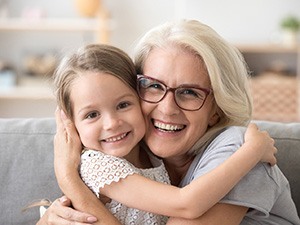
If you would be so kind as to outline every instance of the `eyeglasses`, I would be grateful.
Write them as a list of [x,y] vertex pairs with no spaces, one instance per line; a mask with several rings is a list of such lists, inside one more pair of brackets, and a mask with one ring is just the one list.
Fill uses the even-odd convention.
[[199,87],[195,87],[187,85],[182,85],[176,88],[171,88],[166,85],[162,82],[156,79],[143,75],[138,75],[137,89],[139,97],[143,100],[150,103],[157,103],[164,99],[168,91],[172,92],[174,96],[174,100],[178,107],[184,110],[191,111],[195,111],[200,109],[204,104],[207,97],[212,91],[212,89],[201,88]]

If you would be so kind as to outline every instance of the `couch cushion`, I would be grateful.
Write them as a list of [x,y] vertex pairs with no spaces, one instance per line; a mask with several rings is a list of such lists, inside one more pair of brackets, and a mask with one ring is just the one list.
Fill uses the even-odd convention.
[[1,201],[0,208],[0,216],[1,224],[28,225],[35,224],[39,217],[38,208],[30,209],[23,213],[21,208],[34,201],[44,198],[48,198],[52,200],[58,197],[61,193],[56,182],[53,167],[53,136],[55,133],[55,122],[53,118],[47,119],[0,119],[0,184],[1,182],[0,197]]
[[[22,208],[33,201],[45,198],[53,200],[61,195],[54,173],[53,166],[53,137],[55,133],[55,123],[54,118],[44,118],[40,119],[0,119],[0,184],[1,182],[0,195],[1,202],[0,207],[0,218],[1,224],[28,225],[35,224],[40,216],[37,208],[22,213]],[[275,140],[275,144],[279,150],[277,155],[278,165],[289,180],[291,185],[292,195],[298,209],[299,215],[300,203],[300,175],[300,123],[281,123],[261,121],[255,121],[262,130],[267,130]]]
[[290,183],[292,195],[294,201],[297,207],[298,215],[300,215],[300,153],[300,123],[282,123],[276,122],[258,121],[254,121],[258,125],[261,130],[267,130],[271,136],[275,141],[275,146],[277,147],[278,151],[277,155],[276,155],[278,162],[277,164],[289,181]]

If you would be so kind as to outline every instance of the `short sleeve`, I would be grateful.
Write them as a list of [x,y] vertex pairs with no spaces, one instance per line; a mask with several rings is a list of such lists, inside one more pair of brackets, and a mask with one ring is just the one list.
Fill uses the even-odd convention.
[[[268,217],[271,210],[281,193],[285,191],[288,192],[288,182],[277,166],[271,167],[264,163],[259,162],[248,174],[244,176],[224,198],[219,202],[243,206],[251,208],[252,218],[255,213],[255,216],[261,218]],[[245,128],[237,127],[230,127],[223,132],[213,140],[203,153],[204,154],[196,156],[194,161],[185,178],[181,186],[185,186],[193,180],[209,172],[218,166],[231,156],[244,142],[243,138],[244,136]]]
[[108,185],[114,182],[118,182],[121,178],[125,178],[128,176],[138,172],[136,168],[130,163],[127,160],[109,155],[107,155],[99,151],[91,150],[87,150],[81,155],[81,159],[80,174],[82,179],[89,188],[99,197],[100,192],[100,188],[104,188],[104,185]]

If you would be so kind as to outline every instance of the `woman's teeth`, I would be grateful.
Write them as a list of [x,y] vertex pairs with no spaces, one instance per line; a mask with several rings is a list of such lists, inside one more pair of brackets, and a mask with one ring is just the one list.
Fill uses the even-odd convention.
[[167,131],[176,131],[180,130],[184,128],[184,125],[177,125],[167,124],[159,122],[154,122],[154,126],[159,129]]

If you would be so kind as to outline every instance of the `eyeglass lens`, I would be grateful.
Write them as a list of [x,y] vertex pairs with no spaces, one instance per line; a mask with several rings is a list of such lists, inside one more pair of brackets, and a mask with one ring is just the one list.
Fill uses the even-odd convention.
[[181,108],[185,110],[197,110],[201,108],[204,103],[209,91],[207,92],[203,90],[198,88],[185,86],[181,86],[177,88],[170,88],[161,82],[157,80],[146,77],[139,77],[138,82],[138,92],[140,97],[145,101],[152,103],[157,103],[161,101],[166,95],[169,90],[174,94],[174,99],[177,105]]

